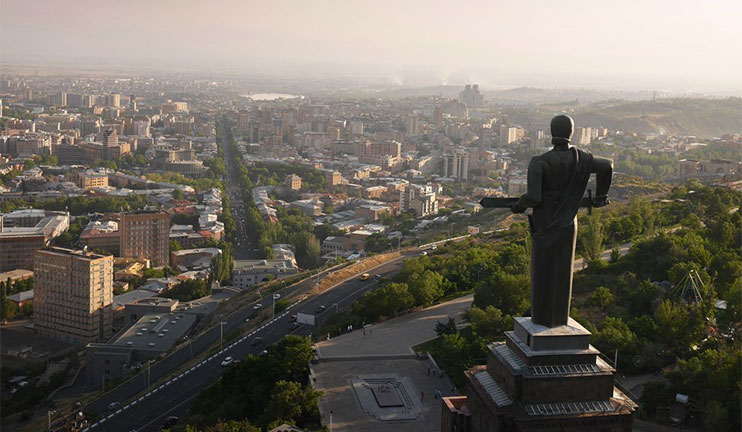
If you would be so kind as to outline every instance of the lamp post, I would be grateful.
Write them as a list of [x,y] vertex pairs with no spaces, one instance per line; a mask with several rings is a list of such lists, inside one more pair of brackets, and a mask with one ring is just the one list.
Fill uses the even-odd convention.
[[220,352],[222,351],[223,343],[223,326],[228,323],[225,321],[220,321]]
[[329,428],[330,432],[332,432],[333,428],[333,422],[332,415],[333,417],[333,412],[331,409],[330,414],[330,424]]
[[54,410],[48,410],[48,431],[51,431],[51,418],[52,414],[56,414],[56,411]]
[[150,384],[150,371],[151,363],[153,362],[152,360],[148,360],[147,363],[147,390],[149,390]]

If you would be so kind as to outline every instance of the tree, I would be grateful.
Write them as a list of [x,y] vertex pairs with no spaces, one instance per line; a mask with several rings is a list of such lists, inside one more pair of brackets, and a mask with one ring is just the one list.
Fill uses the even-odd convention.
[[607,353],[612,353],[617,350],[622,351],[632,346],[635,341],[636,337],[629,327],[625,324],[621,318],[608,317],[603,322],[600,330],[594,339],[595,346],[602,352]]
[[440,336],[444,334],[453,334],[457,332],[457,330],[454,318],[449,317],[446,323],[437,320],[435,328],[437,335]]
[[611,304],[615,301],[615,297],[608,287],[600,286],[593,291],[588,298],[588,304],[599,306],[604,311],[605,307]]
[[183,249],[180,243],[176,240],[171,240],[170,243],[170,252],[179,251]]
[[443,278],[438,272],[427,270],[419,275],[413,275],[408,283],[409,291],[414,297],[416,305],[428,306],[438,299],[443,296],[443,291],[442,287],[443,283]]
[[12,318],[9,314],[10,314],[10,308],[8,307],[7,292],[10,290],[11,282],[10,276],[6,282],[0,282],[0,321],[5,321]]
[[300,267],[307,269],[313,269],[319,267],[321,263],[321,246],[317,238],[311,233],[305,231],[298,234],[295,244],[296,248],[296,259]]
[[507,274],[498,270],[493,274],[480,282],[475,289],[474,304],[480,308],[486,308],[489,304],[502,311],[503,314],[516,316],[520,314],[528,308],[530,303],[530,286],[528,274]]
[[374,321],[382,317],[392,317],[411,308],[415,303],[415,299],[409,291],[407,284],[394,282],[388,284],[381,288],[368,292],[364,295],[363,310],[363,314],[367,321]]
[[487,305],[484,309],[474,306],[467,312],[467,316],[474,331],[479,336],[491,340],[492,338],[499,337],[508,329],[512,328],[512,317],[508,315],[504,315],[502,311],[491,305]]
[[658,328],[657,335],[658,340],[663,341],[671,347],[676,355],[682,356],[690,349],[691,345],[697,343],[705,336],[706,324],[706,318],[701,305],[695,304],[689,305],[676,303],[670,300],[665,300],[659,306],[655,312],[654,317]]
[[309,415],[318,402],[321,392],[316,391],[309,387],[302,388],[301,383],[281,380],[276,383],[271,393],[271,396],[260,423],[267,425],[286,422],[293,423]]
[[598,215],[587,216],[587,226],[583,233],[581,233],[581,241],[583,253],[588,263],[595,261],[600,260],[603,249],[603,228]]
[[213,426],[206,427],[204,432],[260,432],[261,429],[255,426],[251,425],[249,421],[245,420],[239,421],[233,420],[226,422],[219,420],[217,424]]

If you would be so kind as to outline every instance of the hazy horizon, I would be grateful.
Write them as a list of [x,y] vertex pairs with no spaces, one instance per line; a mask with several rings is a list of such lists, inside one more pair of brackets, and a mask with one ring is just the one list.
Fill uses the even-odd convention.
[[737,54],[742,43],[742,28],[737,21],[742,14],[742,2],[654,1],[630,0],[616,4],[579,0],[552,2],[534,0],[508,3],[477,1],[461,5],[440,1],[374,2],[370,4],[335,1],[293,2],[282,0],[266,3],[231,0],[216,0],[206,4],[194,0],[130,1],[125,2],[80,0],[75,2],[2,0],[0,4],[0,58],[5,69],[14,65],[87,66],[124,70],[147,69],[317,77],[350,76],[384,81],[399,85],[428,85],[478,82],[484,90],[523,86],[650,90],[736,94],[742,93],[742,56]]

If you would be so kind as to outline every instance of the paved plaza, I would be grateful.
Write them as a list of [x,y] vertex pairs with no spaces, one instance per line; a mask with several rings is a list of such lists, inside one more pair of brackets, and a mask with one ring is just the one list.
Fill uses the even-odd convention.
[[[350,333],[318,343],[319,363],[311,365],[313,386],[324,393],[320,401],[320,411],[325,425],[329,426],[332,413],[332,431],[383,432],[401,430],[413,432],[440,431],[441,408],[441,398],[435,396],[438,391],[443,398],[457,393],[448,377],[437,374],[437,366],[424,357],[417,357],[411,347],[436,337],[435,328],[436,323],[452,317],[459,323],[463,320],[462,313],[470,307],[474,296],[470,295],[414,313],[374,325],[365,329],[357,329]],[[389,395],[380,395],[378,386]]]
[[438,321],[446,322],[449,316],[455,318],[457,324],[463,321],[462,313],[469,309],[473,300],[473,295],[469,295],[414,313],[374,325],[365,329],[356,329],[350,333],[344,334],[316,344],[320,359],[327,359],[339,357],[345,358],[375,356],[396,356],[413,354],[412,347],[436,337],[435,326]]

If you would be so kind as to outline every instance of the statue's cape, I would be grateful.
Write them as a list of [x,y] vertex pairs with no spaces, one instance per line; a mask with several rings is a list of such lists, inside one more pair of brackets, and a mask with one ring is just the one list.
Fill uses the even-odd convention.
[[546,241],[562,228],[566,227],[572,224],[580,206],[592,170],[593,160],[593,154],[574,148],[569,149],[573,152],[575,159],[575,168],[570,174],[570,178],[565,188],[557,192],[551,192],[544,195],[544,199],[552,201],[553,207],[553,211],[550,218],[540,224],[539,229],[534,234],[540,235]]

